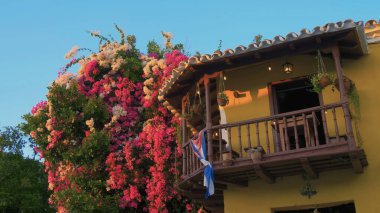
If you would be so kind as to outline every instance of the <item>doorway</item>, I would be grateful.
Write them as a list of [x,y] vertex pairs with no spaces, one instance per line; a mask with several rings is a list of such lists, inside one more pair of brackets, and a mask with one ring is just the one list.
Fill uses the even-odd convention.
[[[308,77],[298,77],[300,78],[290,79],[278,82],[274,82],[270,84],[271,98],[271,115],[287,113],[295,111],[320,106],[323,102],[322,97],[323,96],[311,90],[313,89]],[[314,130],[312,127],[312,123],[305,131],[306,125],[299,125],[300,121],[296,121],[292,123],[292,117],[287,117],[290,121],[289,125],[284,128],[280,128],[277,137],[281,140],[283,145],[285,142],[285,134],[290,145],[290,149],[296,149],[296,136],[294,132],[294,128],[297,128],[297,135],[299,143],[299,148],[303,148],[306,147],[306,143],[312,143],[310,140],[306,142],[306,138],[311,136],[305,137],[305,132],[309,134],[310,131],[312,138]],[[317,120],[317,127],[319,144],[325,144],[324,130],[322,125],[322,116],[320,112],[316,112],[315,116]],[[312,115],[305,115],[310,117]],[[298,120],[297,116],[295,120]],[[314,138],[315,143],[316,138]],[[286,134],[283,132],[286,131]]]

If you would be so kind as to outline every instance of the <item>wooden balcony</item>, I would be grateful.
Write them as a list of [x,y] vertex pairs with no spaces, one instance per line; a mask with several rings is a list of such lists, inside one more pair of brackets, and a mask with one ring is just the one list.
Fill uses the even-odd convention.
[[[351,117],[349,113],[347,101],[333,104],[315,107],[266,117],[214,126],[207,130],[208,138],[208,160],[212,163],[215,173],[216,189],[221,190],[226,189],[227,184],[246,186],[249,180],[260,178],[270,183],[274,183],[277,177],[306,174],[311,178],[317,178],[320,172],[342,169],[352,169],[359,174],[368,163],[364,151],[357,146],[355,140],[351,125]],[[189,141],[183,145],[183,170],[181,188],[190,191],[197,188],[203,177],[203,166],[194,154]],[[246,150],[261,146],[265,151],[260,160],[252,160],[250,154]],[[223,153],[228,153],[232,156],[232,160],[223,160]]]

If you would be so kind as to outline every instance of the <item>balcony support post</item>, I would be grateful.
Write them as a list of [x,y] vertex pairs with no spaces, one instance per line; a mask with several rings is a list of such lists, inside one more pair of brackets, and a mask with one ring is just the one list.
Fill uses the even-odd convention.
[[[355,142],[352,126],[351,120],[351,116],[349,110],[348,101],[348,97],[345,90],[344,85],[342,66],[341,67],[340,58],[341,60],[339,49],[337,45],[335,45],[332,49],[332,54],[334,59],[335,65],[337,72],[341,102],[343,102],[343,105],[342,105],[345,121],[347,137],[349,149],[353,151],[357,149]],[[350,157],[351,163],[356,173],[362,173],[363,171],[363,167],[358,156],[357,156],[356,152],[352,152],[351,154],[350,152]]]
[[206,121],[207,139],[207,159],[211,164],[213,160],[213,152],[212,129],[211,131],[212,126],[211,109],[211,99],[210,94],[209,77],[208,79],[207,76],[204,79],[205,98],[206,108]]
[[349,148],[352,150],[356,149],[356,147],[351,121],[351,116],[349,110],[348,101],[348,97],[344,88],[343,72],[340,60],[341,60],[339,49],[337,45],[335,45],[332,49],[332,53],[335,64],[339,86],[340,96],[341,102],[343,102],[342,106],[345,120],[346,130],[348,140]]
[[186,158],[185,145],[187,141],[186,140],[186,120],[184,114],[185,116],[186,110],[186,97],[183,97],[182,102],[182,115],[181,119],[182,133],[182,173],[183,175],[186,174],[187,169],[186,166]]

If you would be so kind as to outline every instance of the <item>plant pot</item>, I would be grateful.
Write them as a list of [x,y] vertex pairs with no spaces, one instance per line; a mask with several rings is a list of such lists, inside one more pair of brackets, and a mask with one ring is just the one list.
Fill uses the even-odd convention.
[[251,152],[250,155],[251,158],[253,162],[261,161],[262,159],[262,155],[263,153],[259,151],[255,150]]
[[322,76],[319,80],[319,86],[322,88],[324,88],[332,83],[330,79],[331,78],[329,78],[326,76]]
[[233,160],[232,159],[232,154],[230,152],[226,152],[222,154],[223,166],[228,166],[232,165]]
[[224,98],[217,98],[218,105],[224,107],[222,106],[226,106],[228,103],[228,99]]
[[[346,94],[348,94],[349,95],[352,91],[354,84],[352,80],[345,76],[343,76],[343,83]],[[338,78],[337,78],[334,83],[334,85],[338,91],[340,91]]]

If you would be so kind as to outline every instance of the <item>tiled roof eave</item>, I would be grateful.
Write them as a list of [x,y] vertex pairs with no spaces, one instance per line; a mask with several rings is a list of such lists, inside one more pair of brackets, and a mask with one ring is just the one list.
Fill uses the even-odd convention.
[[[364,33],[364,25],[362,21],[356,22],[349,19],[344,21],[333,23],[329,23],[322,26],[317,26],[312,29],[314,30],[303,29],[298,33],[291,32],[284,36],[280,35],[276,36],[271,40],[266,39],[257,44],[256,43],[252,43],[247,46],[239,45],[234,50],[230,49],[225,50],[224,52],[220,51],[216,51],[212,54],[206,54],[199,56],[193,56],[189,58],[186,62],[181,62],[178,67],[173,70],[172,76],[165,81],[161,88],[159,92],[159,99],[165,102],[171,110],[175,109],[171,106],[169,102],[165,100],[165,96],[167,92],[176,82],[184,72],[191,72],[190,67],[202,64],[206,64],[215,62],[223,60],[227,58],[234,57],[238,57],[245,54],[250,53],[270,47],[272,47],[289,43],[303,39],[325,34],[330,33],[356,28],[359,36],[360,45],[363,50],[363,54],[366,54],[367,50],[367,44]],[[178,112],[174,112],[180,116]],[[367,21],[366,27],[368,23]]]

